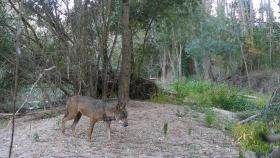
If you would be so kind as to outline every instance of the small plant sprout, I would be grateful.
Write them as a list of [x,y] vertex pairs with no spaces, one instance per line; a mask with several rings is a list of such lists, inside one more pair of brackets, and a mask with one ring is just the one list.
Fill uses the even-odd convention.
[[188,135],[191,135],[192,133],[192,128],[189,128],[188,131]]
[[164,123],[163,132],[164,130],[164,135],[166,136],[167,135],[168,127],[168,123]]
[[39,134],[36,132],[34,132],[32,136],[33,141],[34,141],[38,142],[39,140]]
[[59,130],[60,129],[61,121],[60,123],[60,118],[58,117],[57,116],[55,126],[55,130]]
[[212,126],[216,120],[216,116],[215,112],[211,109],[208,109],[205,113],[205,122],[207,127],[212,127]]
[[182,117],[186,116],[186,112],[182,113],[184,112],[182,112],[178,109],[177,108],[176,116],[181,118]]

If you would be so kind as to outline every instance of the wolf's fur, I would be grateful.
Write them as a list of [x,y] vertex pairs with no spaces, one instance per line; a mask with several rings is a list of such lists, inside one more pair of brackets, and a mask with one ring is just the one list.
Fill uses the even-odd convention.
[[[278,134],[264,135],[266,134],[260,134],[260,138],[264,141],[268,142],[269,143],[280,141],[280,135]],[[267,157],[272,158],[280,158],[280,148],[276,148],[278,149],[274,149],[270,155]]]
[[90,127],[88,133],[88,141],[92,142],[91,141],[91,137],[93,129],[94,126],[97,121],[105,121],[107,125],[108,138],[111,143],[111,130],[110,125],[112,120],[120,120],[123,124],[124,127],[128,126],[127,119],[127,113],[126,108],[127,107],[118,105],[119,104],[108,103],[101,100],[94,99],[90,97],[84,96],[73,96],[67,100],[66,107],[66,111],[65,115],[62,120],[62,133],[65,133],[65,123],[66,121],[74,119],[73,123],[71,127],[74,135],[75,135],[75,128],[82,115],[84,115],[90,118]]
[[280,135],[278,134],[274,134],[270,135],[260,134],[260,136],[262,139],[262,140],[270,143],[273,142],[280,141]]

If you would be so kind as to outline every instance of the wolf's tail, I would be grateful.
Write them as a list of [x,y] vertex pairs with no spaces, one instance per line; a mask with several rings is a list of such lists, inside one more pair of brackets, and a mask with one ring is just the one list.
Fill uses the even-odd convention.
[[67,117],[69,115],[68,108],[69,100],[67,100],[66,103],[65,113],[64,117]]
[[261,132],[260,137],[263,141],[270,142],[268,143],[273,142],[280,141],[280,135],[278,134],[266,135],[262,133]]
[[67,117],[69,113],[67,109],[66,109],[64,117]]

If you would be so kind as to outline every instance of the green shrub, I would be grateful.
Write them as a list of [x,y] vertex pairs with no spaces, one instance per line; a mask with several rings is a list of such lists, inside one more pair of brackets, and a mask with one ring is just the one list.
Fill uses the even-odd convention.
[[212,85],[212,83],[205,81],[188,81],[190,82],[182,81],[178,81],[173,84],[173,87],[176,93],[176,100],[178,100],[180,102],[184,102],[195,103],[201,106],[205,106],[209,105],[210,101],[210,98],[203,95],[204,94],[211,89]]
[[[266,96],[258,95],[251,91],[245,89],[241,89],[234,87],[230,87],[224,84],[212,83],[208,81],[200,81],[194,80],[190,81],[186,80],[180,80],[173,83],[171,89],[167,87],[166,88],[173,92],[174,91],[177,95],[168,95],[168,93],[159,92],[158,94],[151,99],[151,101],[159,103],[165,103],[186,104],[195,105],[202,108],[209,107],[215,107],[231,111],[237,111],[254,110],[254,111],[262,109],[266,104],[269,98]],[[249,96],[252,95],[253,97]]]
[[61,121],[60,117],[56,117],[55,130],[60,130],[61,125]]
[[170,96],[163,93],[164,92],[160,92],[158,93],[150,99],[152,100],[150,101],[155,102],[160,104],[171,103],[176,103],[176,101],[174,97],[175,96]]
[[33,141],[34,141],[38,142],[39,140],[39,134],[36,132],[35,131],[32,135],[32,137]]
[[268,126],[266,123],[260,122],[254,121],[256,122],[253,122],[245,124],[237,124],[231,129],[234,137],[239,144],[242,150],[248,150],[260,153],[267,153],[271,150],[269,144],[264,142],[259,139],[259,134],[265,132],[263,133],[267,133],[268,131]]
[[173,84],[173,88],[176,93],[176,101],[179,103],[190,103],[195,104],[199,106],[206,107],[210,106],[212,107],[216,107],[231,111],[240,111],[256,109],[261,109],[266,103],[267,98],[258,96],[254,99],[248,97],[244,94],[248,94],[253,93],[233,87],[226,86],[228,85],[212,83],[208,81],[191,81],[181,80],[177,81]]
[[239,95],[237,90],[233,88],[229,88],[225,86],[221,87],[222,86],[218,86],[213,88],[209,97],[211,98],[211,103],[212,105],[226,110],[235,111],[243,111],[247,108],[253,105],[252,104],[252,103],[240,94]]
[[207,127],[212,127],[216,120],[216,116],[215,112],[211,109],[207,109],[205,113],[205,122]]
[[163,131],[165,136],[167,135],[168,127],[168,123],[164,123]]

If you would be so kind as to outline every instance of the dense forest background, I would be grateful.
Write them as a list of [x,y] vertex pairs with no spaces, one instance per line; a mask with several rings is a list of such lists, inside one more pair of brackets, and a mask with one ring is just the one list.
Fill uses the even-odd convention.
[[[280,30],[278,13],[272,10],[272,3],[276,6],[276,1],[266,0],[261,0],[259,4],[252,0],[179,0],[175,1],[165,0],[130,0],[130,20],[129,29],[131,61],[131,85],[135,84],[140,80],[155,79],[164,84],[169,84],[181,79],[186,78],[222,83],[253,89],[263,93],[270,92],[280,81],[279,65],[280,61]],[[76,0],[72,1],[66,0],[1,0],[0,6],[0,111],[5,111],[13,95],[14,78],[16,61],[16,49],[20,47],[19,61],[19,92],[24,92],[37,80],[39,75],[46,69],[56,65],[56,68],[45,73],[36,87],[42,94],[40,99],[53,100],[52,96],[58,96],[80,94],[100,98],[115,97],[116,93],[121,62],[122,35],[121,18],[122,13],[121,0]],[[254,9],[255,4],[259,6],[258,10]]]
[[[241,156],[250,151],[266,155],[272,151],[273,146],[260,141],[260,133],[280,133],[280,91],[279,87],[280,79],[280,1],[274,0],[140,0],[0,0],[0,126],[9,127],[9,119],[12,115],[12,133],[10,149],[10,156],[12,152],[15,118],[28,113],[38,119],[56,117],[47,121],[41,120],[42,124],[48,122],[49,126],[40,125],[41,129],[31,134],[31,125],[21,125],[25,128],[30,128],[29,138],[36,142],[39,138],[38,131],[42,133],[55,132],[60,128],[61,113],[64,109],[66,98],[73,95],[84,95],[104,100],[118,97],[119,104],[126,105],[130,97],[133,106],[128,106],[132,124],[137,125],[125,132],[120,132],[119,135],[123,142],[123,133],[128,138],[133,138],[134,144],[130,144],[133,149],[141,151],[148,148],[134,148],[139,142],[135,137],[135,131],[144,135],[138,137],[146,139],[145,145],[162,135],[166,136],[169,128],[178,127],[167,125],[180,123],[181,133],[189,138],[184,140],[188,143],[199,138],[206,147],[204,152],[199,146],[200,156],[209,152],[219,153],[213,148],[214,139],[218,135],[211,128],[219,129],[225,133],[229,132],[234,140],[227,143],[220,136],[221,152],[228,152],[224,145],[232,147],[237,143],[239,147],[234,150]],[[185,155],[186,151],[185,145],[177,145],[179,136],[177,132],[174,137],[170,136],[164,142],[176,137],[174,145],[170,144],[165,148],[176,147],[174,151],[178,151],[177,146],[181,146]],[[50,144],[61,144],[55,142],[67,142],[58,137],[47,137],[53,139]],[[124,143],[122,149],[128,149],[129,143]],[[152,142],[156,150],[163,148]],[[150,128],[157,121],[159,128]],[[7,136],[1,132],[2,140],[6,140]],[[19,146],[29,144],[24,140]],[[33,148],[29,147],[21,151],[25,152]],[[134,101],[148,99],[149,102]],[[49,127],[55,123],[55,130]],[[160,104],[177,104],[163,106]],[[192,133],[201,135],[193,137]],[[143,116],[148,119],[143,122]],[[146,134],[149,129],[151,134]],[[195,140],[192,144],[198,144]],[[188,149],[189,154],[193,153]]]

